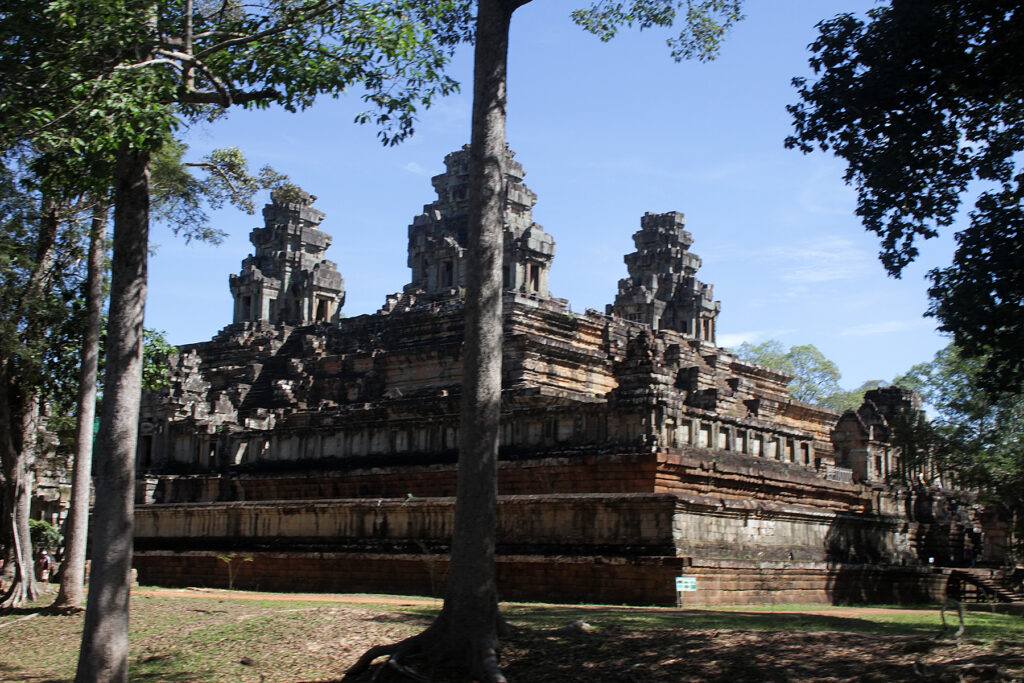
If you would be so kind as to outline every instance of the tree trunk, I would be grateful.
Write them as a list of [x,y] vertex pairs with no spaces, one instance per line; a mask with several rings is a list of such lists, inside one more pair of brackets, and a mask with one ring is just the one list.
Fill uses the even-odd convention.
[[494,570],[495,536],[497,513],[497,479],[502,363],[502,273],[504,213],[506,202],[506,79],[508,38],[512,10],[499,1],[483,0],[478,4],[474,73],[474,94],[469,174],[469,200],[465,339],[457,494],[451,556],[443,614],[452,650],[467,659],[461,663],[473,676],[495,681],[498,609]]
[[88,318],[83,337],[80,374],[80,384],[77,399],[77,425],[72,484],[72,494],[67,529],[64,561],[62,565],[60,591],[52,607],[58,609],[79,611],[84,606],[84,574],[87,544],[93,445],[93,430],[96,396],[96,386],[103,293],[103,278],[108,207],[104,201],[93,209],[88,262],[86,301]]
[[13,421],[7,389],[8,385],[6,364],[0,375],[0,384],[5,395],[0,406],[0,438],[3,442],[2,447],[6,452],[3,458],[4,475],[8,489],[6,499],[11,506],[7,515],[12,541],[15,570],[13,582],[0,602],[0,609],[21,607],[38,598],[38,589],[35,581],[33,552],[29,524],[33,486],[32,465],[35,454],[39,408],[38,397],[34,395],[28,398],[20,417],[20,444],[16,444],[12,427]]
[[467,254],[466,313],[457,493],[448,583],[442,612],[426,631],[400,643],[372,648],[351,668],[346,677],[357,677],[378,657],[391,654],[390,667],[403,670],[403,662],[423,659],[460,669],[469,680],[506,681],[498,667],[496,648],[500,621],[494,567],[497,508],[497,478],[502,362],[502,273],[504,214],[506,203],[506,83],[508,37],[512,12],[526,2],[519,0],[479,0],[476,25]]
[[17,578],[18,565],[13,538],[13,531],[15,527],[15,480],[14,476],[17,452],[14,445],[12,429],[12,419],[10,411],[10,385],[6,360],[0,358],[0,465],[3,473],[4,485],[0,495],[0,502],[3,506],[0,512],[0,534],[10,536],[11,542],[5,546],[3,558],[3,572],[0,579],[9,586],[13,585]]
[[[31,464],[34,459],[39,406],[32,359],[22,359],[22,366],[15,368],[13,357],[0,358],[0,459],[6,483],[4,523],[10,526],[15,570],[12,583],[7,593],[0,601],[0,608],[17,607],[37,598],[34,577],[34,566],[28,522],[30,515],[32,484]],[[13,318],[25,324],[18,331],[27,336],[40,333],[33,324],[32,309],[51,276],[55,260],[54,252],[59,224],[57,202],[48,194],[42,197],[34,267],[19,298]],[[19,434],[15,440],[15,418],[20,418]],[[11,398],[19,396],[17,405],[12,405]]]
[[147,276],[149,189],[149,153],[126,150],[119,154],[116,171],[114,226],[114,245],[102,413],[96,447],[92,567],[84,628],[76,678],[79,683],[98,681],[115,682],[127,680],[128,628],[131,561],[132,557],[134,468],[142,376],[143,325]]

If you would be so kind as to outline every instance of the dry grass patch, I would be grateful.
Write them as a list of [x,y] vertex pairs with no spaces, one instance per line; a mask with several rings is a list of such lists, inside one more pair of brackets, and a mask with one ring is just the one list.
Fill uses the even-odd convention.
[[[719,681],[726,683],[773,681],[968,681],[1024,680],[1024,618],[970,612],[967,637],[958,642],[932,640],[939,624],[937,610],[826,610],[820,615],[749,609],[740,611],[644,609],[531,605],[508,605],[505,611],[515,631],[502,642],[503,666],[510,680],[525,683],[556,681]],[[236,595],[222,590],[184,595],[158,591],[132,597],[131,680],[167,682],[303,682],[339,680],[345,670],[368,646],[397,640],[422,630],[431,620],[436,607],[388,604],[389,598],[355,598],[362,604],[344,604],[345,596]],[[0,617],[0,681],[43,682],[72,681],[83,616],[54,616],[32,609]]]

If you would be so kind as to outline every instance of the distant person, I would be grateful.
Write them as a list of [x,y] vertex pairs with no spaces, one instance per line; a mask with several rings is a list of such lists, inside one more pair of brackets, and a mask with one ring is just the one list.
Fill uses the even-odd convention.
[[39,571],[39,579],[41,582],[48,583],[50,578],[50,574],[52,566],[52,561],[47,551],[43,549],[38,563]]

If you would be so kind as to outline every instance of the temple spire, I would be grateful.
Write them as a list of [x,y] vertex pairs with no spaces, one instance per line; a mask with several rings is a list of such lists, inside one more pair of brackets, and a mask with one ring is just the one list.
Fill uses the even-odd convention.
[[[467,237],[469,148],[465,145],[461,150],[448,154],[444,161],[447,170],[431,179],[438,199],[426,206],[409,227],[408,265],[412,271],[412,281],[404,290],[426,301],[457,297],[465,282],[465,246]],[[532,209],[538,197],[523,184],[524,170],[514,159],[514,152],[506,149],[507,193],[504,233],[504,290],[528,296],[546,299],[551,297],[548,285],[548,277],[555,250],[554,240],[532,219]]]
[[625,319],[650,325],[654,330],[673,330],[709,343],[715,343],[717,317],[722,304],[713,300],[713,286],[698,281],[696,274],[701,264],[700,257],[688,250],[693,242],[692,235],[685,230],[685,216],[678,212],[655,214],[647,211],[641,220],[641,229],[633,235],[636,251],[624,257],[630,277],[620,280],[615,303],[607,307],[607,312]]
[[271,201],[263,210],[265,227],[253,229],[249,237],[256,251],[243,260],[240,274],[230,276],[230,286],[234,301],[233,323],[258,322],[299,324],[314,322],[337,322],[345,297],[343,280],[335,263],[322,258],[333,239],[317,228],[326,215],[312,206],[316,197],[295,187],[272,192]]

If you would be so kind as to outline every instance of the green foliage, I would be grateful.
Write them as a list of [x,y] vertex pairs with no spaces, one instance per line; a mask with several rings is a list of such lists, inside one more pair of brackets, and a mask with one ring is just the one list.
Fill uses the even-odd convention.
[[[177,353],[177,349],[166,340],[166,333],[148,328],[143,329],[143,390],[155,391],[168,385],[170,376],[170,369],[168,363],[169,354]],[[106,353],[104,349],[107,336],[107,317],[103,316],[101,323],[99,366],[97,379],[98,387],[102,387],[105,368]]]
[[970,0],[891,0],[869,10],[867,21],[846,13],[822,23],[809,60],[818,80],[794,79],[801,102],[789,107],[797,131],[785,143],[808,153],[815,148],[833,152],[847,163],[846,180],[858,189],[858,213],[867,229],[881,236],[881,260],[893,277],[918,256],[917,240],[931,238],[958,221],[964,195],[976,195],[974,212],[957,234],[958,247],[952,266],[931,271],[930,312],[966,356],[985,360],[977,381],[992,390],[1006,385],[1024,389],[1024,177],[1020,153],[1024,148],[1024,77],[1019,67],[1024,55],[1024,31],[1017,2]]
[[868,387],[863,387],[853,392],[845,392],[838,384],[841,374],[835,363],[828,359],[813,345],[800,345],[786,349],[782,343],[776,340],[769,340],[759,344],[744,343],[733,351],[740,359],[770,368],[793,376],[788,388],[792,400],[823,406],[838,410],[844,410],[858,405],[857,392],[861,398]]
[[999,194],[980,197],[971,215],[972,225],[957,235],[958,246],[951,266],[932,270],[929,274],[933,285],[928,290],[932,302],[928,313],[940,321],[939,330],[951,333],[957,346],[965,356],[986,360],[977,377],[978,382],[995,392],[1004,387],[1024,391],[1024,205],[1024,195],[1019,188],[1005,186]]
[[593,3],[589,9],[572,11],[572,18],[579,25],[605,42],[615,37],[622,26],[632,27],[637,26],[641,31],[655,27],[672,28],[678,19],[681,27],[679,33],[666,41],[673,59],[680,61],[686,59],[711,60],[715,58],[730,27],[743,18],[742,10],[743,0],[632,0],[628,3],[608,2],[601,0]]
[[30,536],[32,545],[35,550],[46,550],[51,553],[55,553],[60,548],[63,543],[63,537],[53,525],[46,521],[34,519],[29,519]]
[[[16,380],[18,396],[23,396],[40,389],[47,395],[47,365],[56,357],[60,347],[60,339],[76,318],[76,304],[81,283],[85,275],[83,230],[77,223],[63,220],[74,216],[74,207],[47,203],[51,210],[44,211],[44,199],[30,169],[31,157],[11,154],[6,157],[0,171],[0,361],[9,365],[10,374]],[[47,213],[51,213],[59,223],[50,222]]]
[[373,108],[356,120],[376,123],[383,142],[392,145],[412,132],[417,110],[459,87],[444,71],[454,46],[468,39],[473,19],[469,0],[356,2],[340,0],[261,0],[250,4],[193,2],[125,3],[118,0],[23,0],[0,12],[0,79],[6,86],[0,104],[0,155],[27,144],[34,147],[36,176],[55,187],[102,193],[110,187],[116,153],[126,148],[141,152],[159,151],[182,120],[210,119],[214,108],[281,106],[290,111],[306,108],[321,94],[337,96],[351,86],[361,86],[363,99]]
[[941,471],[953,476],[960,485],[979,489],[988,500],[1005,503],[1024,513],[1024,501],[1019,494],[1024,488],[1024,394],[1011,392],[992,393],[979,384],[985,365],[984,359],[965,358],[953,344],[938,352],[932,361],[916,365],[896,381],[899,385],[917,390],[934,411],[934,417],[928,425],[917,425],[917,438],[926,443],[931,452],[920,454],[921,458],[929,458]]
[[[279,173],[269,166],[264,166],[254,175],[250,172],[244,152],[237,148],[216,149],[199,162],[185,162],[187,145],[171,138],[151,158],[151,181],[152,215],[155,220],[168,224],[175,234],[182,234],[187,242],[194,239],[219,245],[225,234],[209,225],[209,217],[203,208],[219,209],[227,202],[251,215],[255,213],[255,194],[262,190],[296,189],[285,175]],[[205,175],[198,177],[190,172],[191,168],[200,169]]]
[[170,369],[168,363],[168,357],[172,354],[177,353],[177,348],[168,343],[165,336],[166,332],[145,328],[144,333],[143,366],[143,390],[154,391],[169,385]]
[[131,75],[117,70],[118,62],[140,55],[140,36],[150,41],[150,4],[115,2],[86,3],[79,0],[24,0],[6,7],[0,18],[0,78],[9,88],[0,100],[0,151],[7,151],[29,141],[38,154],[35,173],[52,186],[101,191],[109,186],[113,156],[122,145],[152,149],[159,146],[174,120],[167,95],[173,91],[174,81],[169,72],[156,70]]
[[867,380],[858,387],[848,392],[844,391],[839,394],[835,395],[829,403],[830,407],[841,411],[857,409],[864,402],[864,396],[867,391],[890,385],[890,383],[884,380]]
[[[77,395],[80,377],[83,314],[75,312],[76,320],[69,320],[66,328],[59,329],[51,339],[54,345],[45,357],[44,395],[50,407],[47,428],[55,432],[61,446],[71,446],[76,436]],[[156,391],[168,385],[170,377],[169,356],[178,350],[166,340],[165,332],[145,328],[143,334],[143,390]],[[104,369],[106,357],[103,349],[106,339],[107,317],[103,316],[101,323],[99,366],[97,380],[99,391],[97,401],[101,403]],[[80,311],[84,304],[80,300],[76,302],[76,311]]]

